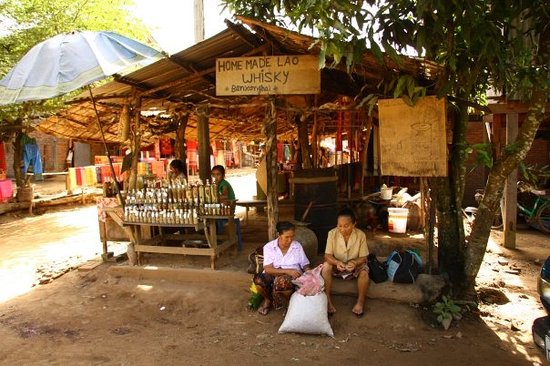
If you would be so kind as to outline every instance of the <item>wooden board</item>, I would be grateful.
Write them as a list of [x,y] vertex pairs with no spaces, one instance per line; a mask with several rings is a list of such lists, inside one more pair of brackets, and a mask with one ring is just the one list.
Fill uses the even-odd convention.
[[102,264],[102,262],[100,261],[94,260],[90,260],[92,261],[88,261],[82,265],[78,267],[78,271],[90,271]]
[[411,176],[424,177],[447,176],[448,172],[447,165],[446,118],[446,99],[437,99],[434,95],[420,99],[414,107],[409,106],[400,99],[387,99],[378,101],[379,110],[381,173],[386,176]]
[[216,60],[216,94],[220,96],[243,95],[277,95],[300,94],[320,94],[320,73],[318,56],[310,55],[280,55],[278,56],[242,57],[228,58],[220,58]]
[[263,191],[265,193],[267,193],[267,175],[266,160],[265,155],[261,160],[256,170],[256,176],[257,182],[260,187]]

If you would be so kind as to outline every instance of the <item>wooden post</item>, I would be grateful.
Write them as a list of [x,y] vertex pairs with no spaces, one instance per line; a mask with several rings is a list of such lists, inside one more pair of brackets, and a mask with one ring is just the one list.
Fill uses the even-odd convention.
[[377,171],[379,179],[378,184],[379,186],[382,180],[381,163],[380,149],[380,145],[379,128],[375,128],[374,131],[374,146],[375,148],[373,149],[374,161],[376,166],[375,171]]
[[265,117],[264,124],[264,129],[266,137],[266,158],[267,180],[267,207],[268,229],[268,235],[270,241],[277,237],[276,224],[279,219],[279,214],[277,186],[277,177],[278,173],[277,160],[276,118],[277,118],[276,111],[275,101],[274,97],[269,99],[268,111]]
[[[319,150],[318,131],[318,121],[317,110],[314,110],[313,115],[313,121],[312,134],[311,143],[312,147],[313,167],[315,168],[319,168],[321,162],[319,158]],[[318,99],[318,95],[314,95],[314,106],[317,107]]]
[[433,268],[433,264],[434,252],[433,254],[435,236],[434,229],[435,231],[436,209],[436,200],[437,194],[433,190],[427,189],[427,201],[429,213],[428,225],[427,226],[428,233],[427,237],[428,245],[428,274],[432,274]]
[[205,183],[207,179],[211,179],[211,175],[210,152],[211,150],[209,134],[209,127],[208,108],[205,104],[197,107],[197,128],[199,144],[198,148],[199,152],[199,176],[201,180]]
[[428,193],[428,189],[427,178],[425,177],[420,177],[420,192],[421,194],[419,212],[419,220],[422,225],[422,228],[425,232],[426,224],[426,217],[425,213],[426,209],[426,205],[425,203],[427,200]]
[[203,0],[194,0],[194,28],[195,44],[200,42],[205,39],[204,20],[204,4]]
[[129,181],[129,189],[137,189],[137,180],[138,164],[140,155],[141,141],[140,121],[141,107],[141,97],[136,97],[133,99],[134,109],[134,134],[132,134],[132,152],[133,154],[132,159],[130,176]]
[[368,147],[370,142],[370,138],[372,131],[372,116],[368,116],[367,120],[365,128],[366,128],[365,135],[365,142],[363,148],[362,164],[361,173],[361,195],[365,195],[364,186],[364,182],[367,175],[368,159]]
[[307,169],[312,168],[312,162],[310,158],[310,151],[308,137],[308,131],[307,114],[305,113],[298,118],[297,117],[298,131],[298,139],[300,146],[301,153],[302,159],[302,168]]
[[[516,168],[507,178],[505,183],[504,200],[504,208],[502,213],[504,226],[504,247],[510,249],[516,249],[516,235],[517,213],[517,182],[518,172]],[[510,113],[506,115],[506,144],[509,145],[515,142],[518,134],[518,113]]]

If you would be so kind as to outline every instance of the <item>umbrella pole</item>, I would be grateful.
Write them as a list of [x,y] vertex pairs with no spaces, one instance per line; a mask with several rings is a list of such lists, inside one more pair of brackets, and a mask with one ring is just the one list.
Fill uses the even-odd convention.
[[121,193],[119,182],[117,178],[108,148],[106,142],[105,137],[99,115],[91,88],[88,84],[88,89],[95,113],[96,117],[97,124],[101,134],[103,144],[108,158],[109,164],[113,178],[115,183],[116,191],[117,196],[123,208],[125,203]]

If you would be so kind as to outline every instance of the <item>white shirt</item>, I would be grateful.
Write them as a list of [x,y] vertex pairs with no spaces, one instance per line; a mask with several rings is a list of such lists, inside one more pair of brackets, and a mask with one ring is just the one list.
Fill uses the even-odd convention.
[[263,265],[273,265],[274,268],[279,269],[295,269],[303,273],[303,268],[310,264],[310,263],[300,243],[294,240],[291,244],[286,254],[283,254],[278,245],[278,239],[274,239],[263,246],[263,254],[264,258]]

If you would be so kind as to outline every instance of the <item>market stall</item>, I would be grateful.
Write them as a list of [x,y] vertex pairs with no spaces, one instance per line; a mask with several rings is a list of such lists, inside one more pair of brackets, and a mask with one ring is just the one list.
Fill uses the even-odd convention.
[[[215,270],[215,263],[220,254],[237,243],[234,215],[235,201],[224,202],[219,199],[217,184],[208,182],[204,185],[200,182],[193,184],[178,180],[149,178],[141,181],[142,185],[125,193],[125,204],[123,209],[121,205],[108,205],[102,209],[108,215],[128,231],[132,247],[128,250],[136,253],[136,264],[143,264],[143,253],[155,253],[206,256],[210,257],[211,268]],[[221,224],[227,223],[226,235],[218,234],[217,227]]]

